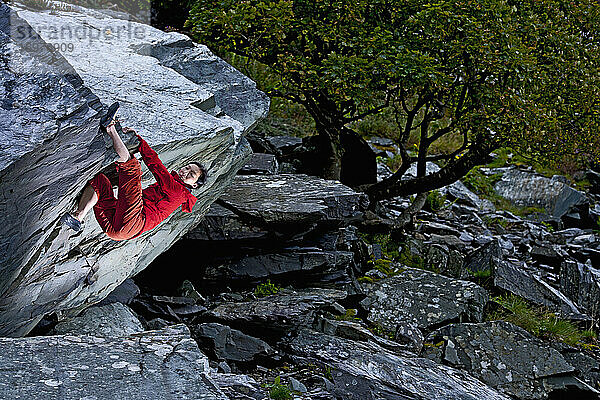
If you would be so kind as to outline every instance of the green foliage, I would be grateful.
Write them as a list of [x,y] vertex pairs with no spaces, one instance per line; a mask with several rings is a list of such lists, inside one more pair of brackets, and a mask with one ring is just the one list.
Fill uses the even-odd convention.
[[545,309],[530,305],[525,299],[512,294],[492,298],[492,301],[501,306],[501,309],[491,314],[488,319],[491,320],[504,320],[519,326],[534,335],[541,338],[550,340],[559,341],[573,346],[588,347],[596,347],[597,336],[593,331],[580,329],[572,322],[560,319],[554,314]]
[[265,387],[269,389],[269,398],[276,400],[285,400],[294,398],[292,392],[288,386],[281,384],[281,380],[280,376],[277,376],[272,384],[266,384]]
[[481,167],[476,167],[468,172],[462,180],[466,187],[475,193],[494,202],[494,201],[501,197],[496,194],[494,187],[494,185],[503,178],[501,173],[494,174],[490,176],[486,175],[481,171]]
[[428,193],[425,203],[424,208],[427,210],[434,212],[441,210],[444,206],[446,200],[446,196],[441,194],[438,190],[433,190]]
[[396,260],[399,256],[399,242],[392,240],[390,233],[386,234],[378,233],[375,234],[371,233],[365,233],[359,232],[359,234],[363,240],[367,243],[372,244],[378,244],[381,246],[383,257],[388,260]]
[[412,268],[426,269],[425,259],[417,254],[413,254],[408,248],[408,246],[404,246],[402,252],[400,253],[398,261],[403,265]]
[[357,311],[356,309],[347,309],[344,315],[340,315],[335,317],[336,320],[341,321],[354,321],[359,320],[361,319],[356,317]]
[[368,328],[372,333],[376,335],[387,339],[394,340],[395,336],[395,332],[385,328],[378,324],[375,324]]
[[266,283],[258,284],[254,291],[254,295],[257,297],[263,297],[275,294],[277,294],[281,289],[282,288],[272,283],[271,282],[269,278]]
[[[436,142],[451,135],[454,139],[446,141],[448,166],[461,174],[483,160],[483,156],[495,148],[509,146],[550,166],[567,155],[575,162],[596,162],[600,160],[600,139],[597,134],[600,121],[600,74],[594,73],[600,66],[599,26],[600,8],[594,0],[575,2],[564,0],[501,2],[489,0],[474,2],[469,0],[432,2],[420,0],[393,2],[378,0],[248,0],[194,0],[188,24],[196,38],[222,53],[234,52],[261,63],[275,77],[262,87],[273,96],[279,96],[301,104],[314,119],[317,131],[326,135],[365,120],[370,124],[362,131],[396,136],[406,149],[413,143],[418,145],[415,157],[431,155]],[[380,113],[398,125],[396,131],[368,117]],[[383,191],[381,195],[393,197],[394,193]]]
[[324,376],[330,381],[332,382],[333,380],[332,372],[332,368],[329,366],[327,366],[325,370]]
[[478,279],[483,279],[490,278],[491,276],[491,270],[489,269],[484,269],[486,270],[482,270],[472,271],[468,270],[472,277]]
[[550,223],[544,221],[540,221],[541,225],[545,227],[548,231],[549,232],[554,232],[555,229],[554,228]]

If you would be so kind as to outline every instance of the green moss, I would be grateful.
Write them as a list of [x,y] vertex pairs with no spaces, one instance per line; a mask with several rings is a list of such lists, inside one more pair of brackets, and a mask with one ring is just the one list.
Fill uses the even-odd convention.
[[444,206],[446,200],[446,196],[441,194],[438,190],[433,190],[429,192],[425,201],[424,208],[427,210],[434,212],[441,210]]
[[278,293],[281,289],[282,288],[274,284],[269,280],[266,281],[268,282],[261,284],[257,285],[257,286],[254,291],[254,295],[257,297],[263,297],[271,295]]
[[404,246],[403,251],[401,252],[398,260],[401,264],[411,268],[426,269],[426,264],[424,258],[416,254],[411,253],[407,246]]
[[443,340],[437,343],[427,343],[427,342],[423,344],[425,347],[438,348],[439,348],[443,346],[445,342]]
[[386,234],[378,233],[375,234],[371,233],[358,233],[361,237],[366,243],[373,244],[378,244],[381,246],[383,258],[389,260],[395,260],[399,255],[398,249],[400,244],[392,239],[390,233]]
[[374,283],[374,282],[378,281],[378,279],[367,276],[362,276],[356,279],[360,283]]
[[488,320],[503,320],[519,326],[539,338],[561,342],[572,346],[587,347],[585,348],[597,347],[597,335],[593,331],[580,329],[577,325],[569,321],[561,319],[554,314],[546,309],[529,304],[526,300],[513,294],[509,294],[492,298],[492,301],[499,305],[500,309],[488,315]]
[[357,311],[356,309],[347,309],[345,313],[346,314],[340,315],[335,317],[335,320],[342,321],[352,321],[359,320],[361,319],[356,317]]
[[375,324],[368,328],[372,333],[376,335],[387,339],[394,340],[395,336],[395,332],[392,331],[385,328],[378,324]]
[[281,384],[280,376],[275,378],[274,383],[265,385],[265,387],[269,389],[269,398],[276,400],[284,400],[293,398],[292,392],[288,386]]

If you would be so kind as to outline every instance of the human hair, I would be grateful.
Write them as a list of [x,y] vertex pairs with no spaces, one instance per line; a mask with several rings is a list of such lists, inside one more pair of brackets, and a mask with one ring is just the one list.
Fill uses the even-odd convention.
[[199,186],[205,183],[208,176],[208,174],[207,170],[202,163],[195,161],[189,163],[191,164],[195,164],[201,170],[202,174],[203,175],[199,176],[196,182],[197,185]]

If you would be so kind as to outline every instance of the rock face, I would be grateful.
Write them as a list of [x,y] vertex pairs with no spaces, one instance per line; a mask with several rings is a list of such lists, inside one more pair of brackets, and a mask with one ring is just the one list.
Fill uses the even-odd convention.
[[415,323],[419,328],[430,329],[455,320],[474,321],[481,321],[483,317],[483,308],[488,300],[488,294],[484,289],[472,282],[451,279],[428,271],[407,268],[397,275],[365,286],[367,297],[360,303],[368,312],[368,320],[392,331],[396,331],[398,324],[408,321]]
[[216,359],[237,362],[251,362],[258,358],[272,356],[275,352],[267,343],[261,340],[247,335],[236,329],[232,329],[227,326],[215,323],[205,323],[197,326],[194,331],[194,335],[205,348],[209,349]]
[[473,400],[508,400],[508,398],[471,377],[454,369],[436,364],[430,360],[419,358],[409,358],[391,352],[372,342],[359,342],[316,333],[309,330],[303,330],[289,344],[291,352],[307,361],[331,367],[332,393],[337,398],[352,400],[418,400],[431,399],[448,400],[452,399]]
[[585,194],[570,187],[559,179],[552,179],[520,170],[514,169],[505,172],[500,181],[496,183],[495,188],[496,192],[503,197],[520,206],[535,206],[543,208],[551,215],[556,217],[560,217],[565,214],[572,205],[579,204],[586,200]]
[[145,330],[135,314],[126,306],[120,303],[112,303],[104,306],[94,306],[84,310],[79,316],[57,324],[54,329],[55,334],[89,335],[93,336],[110,337],[124,336]]
[[522,329],[504,321],[493,321],[479,324],[457,324],[444,327],[432,333],[430,340],[435,344],[439,339],[444,341],[440,360],[449,365],[467,370],[477,378],[500,391],[519,399],[546,399],[553,390],[560,391],[568,386],[577,387],[589,396],[600,394],[576,378],[573,373],[574,369],[558,351],[548,346]]
[[[40,12],[1,3],[0,8],[0,45],[3,57],[9,61],[0,65],[2,79],[0,117],[1,137],[0,154],[0,212],[3,216],[0,233],[0,335],[17,336],[27,333],[44,315],[59,310],[71,315],[102,299],[124,280],[140,271],[197,223],[213,201],[220,196],[249,157],[251,150],[243,136],[268,111],[268,100],[249,79],[182,34],[166,33],[145,25],[113,18],[104,13],[71,6],[66,10]],[[73,207],[82,188],[95,174],[111,164],[115,156],[107,137],[97,130],[103,107],[116,100],[121,103],[120,116],[126,125],[137,130],[157,152],[166,166],[173,170],[193,160],[200,160],[209,168],[209,180],[195,195],[199,198],[192,214],[177,212],[152,231],[130,241],[113,242],[104,235],[93,217],[89,216],[81,233],[75,235],[59,223],[60,216]],[[58,31],[66,51],[59,53],[45,43],[54,43]],[[143,187],[153,182],[151,175],[144,167]],[[96,282],[90,285],[83,283],[92,274]],[[85,32],[84,38],[72,32]]]
[[0,337],[0,360],[4,373],[0,375],[0,397],[7,399],[26,399],[39,398],[53,400],[79,400],[122,399],[143,400],[168,399],[226,400],[227,398],[208,377],[208,360],[200,351],[185,326],[180,325],[157,331],[149,331],[122,338],[108,339],[90,336],[59,336],[10,339]]
[[346,293],[338,290],[328,289],[308,289],[299,291],[285,291],[253,301],[231,302],[220,304],[208,311],[208,316],[231,326],[237,327],[246,331],[263,331],[263,335],[270,333],[279,334],[302,327],[311,326],[315,318],[315,312],[329,307],[337,301],[346,298]]

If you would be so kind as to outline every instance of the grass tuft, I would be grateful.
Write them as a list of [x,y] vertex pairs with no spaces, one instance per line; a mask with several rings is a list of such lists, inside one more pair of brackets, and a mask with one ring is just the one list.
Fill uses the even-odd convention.
[[492,313],[488,316],[488,320],[503,320],[519,326],[535,336],[543,339],[561,342],[573,346],[588,348],[597,348],[598,337],[596,333],[590,330],[582,330],[575,324],[569,321],[561,319],[547,309],[531,305],[524,299],[513,294],[509,294],[492,298],[492,301],[499,305],[500,309]]

